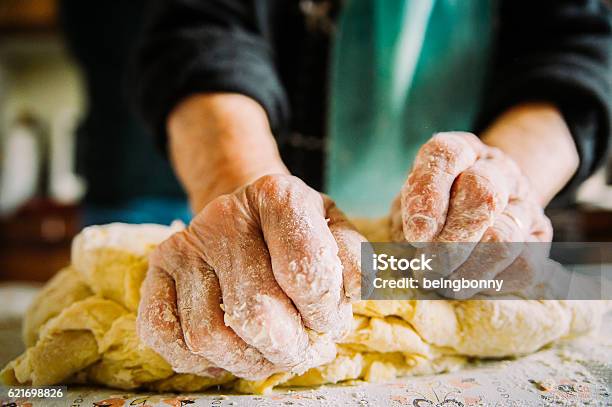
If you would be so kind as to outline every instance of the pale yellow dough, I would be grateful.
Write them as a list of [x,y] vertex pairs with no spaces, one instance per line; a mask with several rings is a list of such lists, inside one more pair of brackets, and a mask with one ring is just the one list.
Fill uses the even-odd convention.
[[[309,386],[353,380],[388,381],[400,376],[439,373],[459,368],[471,357],[509,357],[529,353],[562,338],[587,333],[595,328],[607,306],[603,301],[529,301],[525,300],[471,301],[419,300],[360,301],[353,305],[354,320],[352,331],[339,345],[336,359],[327,365],[312,369],[301,375],[277,374],[259,383],[234,378],[230,374],[214,379],[173,372],[169,364],[153,351],[140,343],[135,332],[135,315],[139,300],[139,289],[147,269],[147,256],[154,247],[182,226],[112,224],[87,228],[73,241],[72,266],[62,270],[46,285],[31,306],[24,320],[24,339],[28,347],[26,352],[8,364],[0,373],[0,377],[6,384],[50,385],[60,383],[92,383],[124,389],[144,388],[159,391],[195,391],[219,384],[247,393],[264,393],[276,386]],[[358,226],[371,241],[389,240],[388,220],[374,221],[359,221]],[[416,298],[418,293],[407,293],[407,298]]]

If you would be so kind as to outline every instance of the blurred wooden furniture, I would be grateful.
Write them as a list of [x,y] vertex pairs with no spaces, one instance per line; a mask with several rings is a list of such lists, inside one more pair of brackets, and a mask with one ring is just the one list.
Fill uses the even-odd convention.
[[57,0],[0,0],[0,32],[7,33],[40,32],[51,31],[56,28],[57,18]]
[[591,209],[576,207],[574,208],[547,210],[547,214],[550,218],[552,222],[554,230],[554,241],[583,242],[608,242],[612,241],[612,212],[599,209]]
[[0,280],[45,281],[61,268],[69,264],[70,260],[70,247],[72,238],[78,233],[81,225],[78,206],[61,206],[45,200],[34,200],[14,215],[8,218],[0,219]]

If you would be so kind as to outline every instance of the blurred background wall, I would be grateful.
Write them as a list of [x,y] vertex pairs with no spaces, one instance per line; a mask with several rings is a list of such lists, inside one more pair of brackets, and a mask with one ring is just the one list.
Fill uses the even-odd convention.
[[0,0],[0,280],[45,280],[68,262],[71,238],[84,226],[114,222],[170,224],[175,218],[188,222],[191,215],[184,193],[166,159],[131,108],[128,71],[147,8],[151,3],[146,0],[91,2],[79,0]]
[[[117,221],[166,223],[186,212],[182,193],[167,164],[144,129],[138,128],[137,119],[130,114],[127,101],[108,96],[96,110],[105,112],[88,121],[91,93],[92,69],[87,77],[71,53],[60,20],[62,3],[71,5],[72,46],[76,37],[82,48],[96,58],[120,42],[115,35],[123,32],[134,37],[134,29],[148,2],[144,0],[93,2],[82,0],[0,0],[0,281],[45,281],[59,269],[68,265],[71,239],[85,224]],[[584,184],[578,195],[578,201],[570,208],[547,210],[555,226],[555,240],[612,241],[612,188],[606,185],[606,170],[602,169]],[[77,143],[82,140],[84,126],[91,134],[100,133],[90,145],[86,161],[97,160],[97,181],[87,183],[85,174],[77,174]],[[87,218],[88,208],[96,207],[91,199],[94,188],[99,201],[121,194],[132,204],[118,209],[97,211],[98,217]],[[165,201],[134,202],[130,193],[141,196],[164,196]],[[98,77],[109,73],[118,64],[100,58],[109,65],[98,66]],[[128,89],[119,80],[112,82],[117,95]],[[126,111],[120,121],[108,116],[104,106],[116,114]],[[608,165],[608,179],[612,180],[612,166]],[[104,84],[96,88],[104,90],[108,87]],[[99,38],[91,35],[101,31]]]
[[0,0],[0,279],[45,280],[56,270],[68,263],[70,240],[80,227],[78,203],[85,191],[83,180],[75,174],[75,129],[84,109],[83,87],[78,68],[69,56],[58,25],[57,4],[54,0]]

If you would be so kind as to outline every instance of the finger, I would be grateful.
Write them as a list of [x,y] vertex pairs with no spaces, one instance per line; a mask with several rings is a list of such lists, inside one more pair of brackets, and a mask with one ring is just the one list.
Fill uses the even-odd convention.
[[[459,268],[448,277],[449,280],[490,280],[495,279],[496,275],[502,273],[520,255],[522,243],[502,243],[482,242],[477,244],[470,256]],[[450,297],[456,299],[466,299],[472,297],[482,290],[477,288],[466,287],[457,292],[450,289],[442,289],[437,292],[446,297]]]
[[537,280],[538,273],[545,270],[543,267],[546,263],[546,255],[543,256],[542,247],[535,243],[531,237],[522,245],[522,250],[519,256],[504,270],[494,278],[502,283],[500,292],[484,291],[488,294],[506,294],[510,293],[527,295],[526,290],[533,286]]
[[[496,275],[495,279],[503,281],[501,293],[514,293],[523,292],[535,284],[538,279],[544,278],[541,274],[548,259],[550,248],[550,242],[552,238],[552,227],[549,219],[545,216],[542,208],[527,194],[522,194],[521,198],[511,197],[508,206],[496,220],[495,228],[499,239],[511,242],[525,241],[522,245],[515,243],[517,247],[522,246],[520,255],[507,267]],[[518,189],[527,189],[524,182],[519,179]]]
[[141,287],[141,298],[138,310],[137,330],[140,340],[159,354],[172,366],[173,370],[179,373],[190,373],[205,376],[218,376],[223,373],[222,369],[217,368],[208,360],[201,356],[191,353],[185,343],[176,306],[176,295],[174,283],[171,276],[154,266],[149,269]]
[[[550,245],[550,241],[541,241],[538,236],[530,233],[525,238],[520,255],[516,259],[516,260],[503,271],[496,276],[496,280],[500,280],[503,283],[501,293],[507,293],[522,294],[529,296],[529,290],[537,284],[544,282],[549,286],[552,273],[557,269],[549,266],[554,263],[549,259]],[[533,208],[540,208],[537,204],[527,202],[524,206],[531,208],[533,213]],[[542,222],[543,227],[546,227],[546,220],[535,221]],[[536,294],[531,293],[532,298]]]
[[[523,201],[515,200],[510,202],[504,211],[496,217],[493,225],[487,229],[480,242],[476,245],[466,261],[462,264],[448,277],[452,280],[491,280],[508,268],[523,251],[523,241],[527,238],[528,232],[524,225],[528,225],[530,221],[529,208]],[[477,289],[468,288],[462,289],[459,296],[455,295],[452,297],[461,299],[470,298],[480,291]],[[451,294],[448,290],[441,290],[440,294],[447,296]],[[458,246],[465,243],[457,243]]]
[[432,240],[442,229],[445,222],[452,185],[458,175],[475,163],[477,159],[482,153],[482,146],[479,140],[473,134],[458,132],[439,133],[421,147],[407,181],[402,189],[401,196],[403,227],[405,237],[408,242],[427,242]]
[[361,293],[361,245],[367,241],[355,228],[329,197],[323,195],[325,210],[328,220],[328,226],[338,246],[338,256],[341,262],[343,269],[343,275],[344,295],[351,300],[359,300]]
[[163,256],[163,266],[175,280],[178,310],[186,343],[191,351],[205,357],[216,365],[239,377],[255,380],[261,380],[275,372],[274,367],[261,353],[247,344],[229,327],[225,325],[223,311],[221,307],[221,290],[214,271],[203,261],[194,245],[190,241],[189,232],[182,232],[162,243],[159,248]]
[[293,302],[299,311],[306,326],[318,332],[341,335],[350,328],[351,319],[351,306],[343,301],[344,294],[342,288],[342,265],[338,256],[338,246],[326,222],[323,200],[320,194],[306,186],[300,179],[290,176],[270,176],[262,178],[246,189],[246,198],[257,212],[265,240],[271,257],[272,269],[278,284]]
[[507,204],[509,187],[506,178],[498,171],[498,167],[494,161],[482,159],[459,175],[453,187],[446,222],[442,230],[435,240],[442,242],[476,242],[480,241],[485,231],[492,225],[496,215],[500,214]]
[[434,239],[434,243],[423,244],[419,250],[431,254],[436,254],[432,261],[438,274],[442,276],[448,276],[467,260],[476,245],[481,239],[485,232],[492,224],[496,216],[503,208],[507,200],[503,178],[496,169],[495,165],[487,160],[478,160],[475,164],[459,175],[453,186],[447,218],[443,229]]
[[500,292],[493,290],[486,290],[485,293],[495,295],[513,293],[518,294],[528,288],[533,284],[535,276],[535,271],[531,264],[526,256],[520,255],[515,261],[494,278],[502,283]]
[[300,316],[290,300],[281,289],[275,279],[269,253],[258,224],[251,218],[239,215],[245,206],[236,196],[225,196],[217,199],[207,206],[198,217],[197,222],[200,226],[198,232],[203,251],[206,255],[206,260],[216,272],[221,289],[225,311],[225,323],[233,329],[242,340],[258,350],[268,360],[281,370],[300,373],[313,366],[327,362],[335,358],[335,347],[332,341],[312,343],[302,324]]

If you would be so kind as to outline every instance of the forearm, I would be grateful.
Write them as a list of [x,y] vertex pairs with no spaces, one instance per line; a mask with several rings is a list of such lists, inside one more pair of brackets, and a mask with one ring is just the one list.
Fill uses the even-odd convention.
[[482,139],[486,144],[499,148],[516,161],[522,171],[529,180],[534,189],[538,194],[539,203],[544,207],[560,191],[571,178],[578,167],[579,158],[573,138],[560,112],[553,105],[542,103],[526,103],[510,109],[500,116],[482,135]]
[[167,126],[171,159],[175,170],[189,197],[192,208],[196,213],[217,196],[231,192],[237,188],[264,175],[274,173],[288,173],[281,159],[264,110],[257,102],[243,95],[223,93],[193,95],[177,105],[168,117]]

